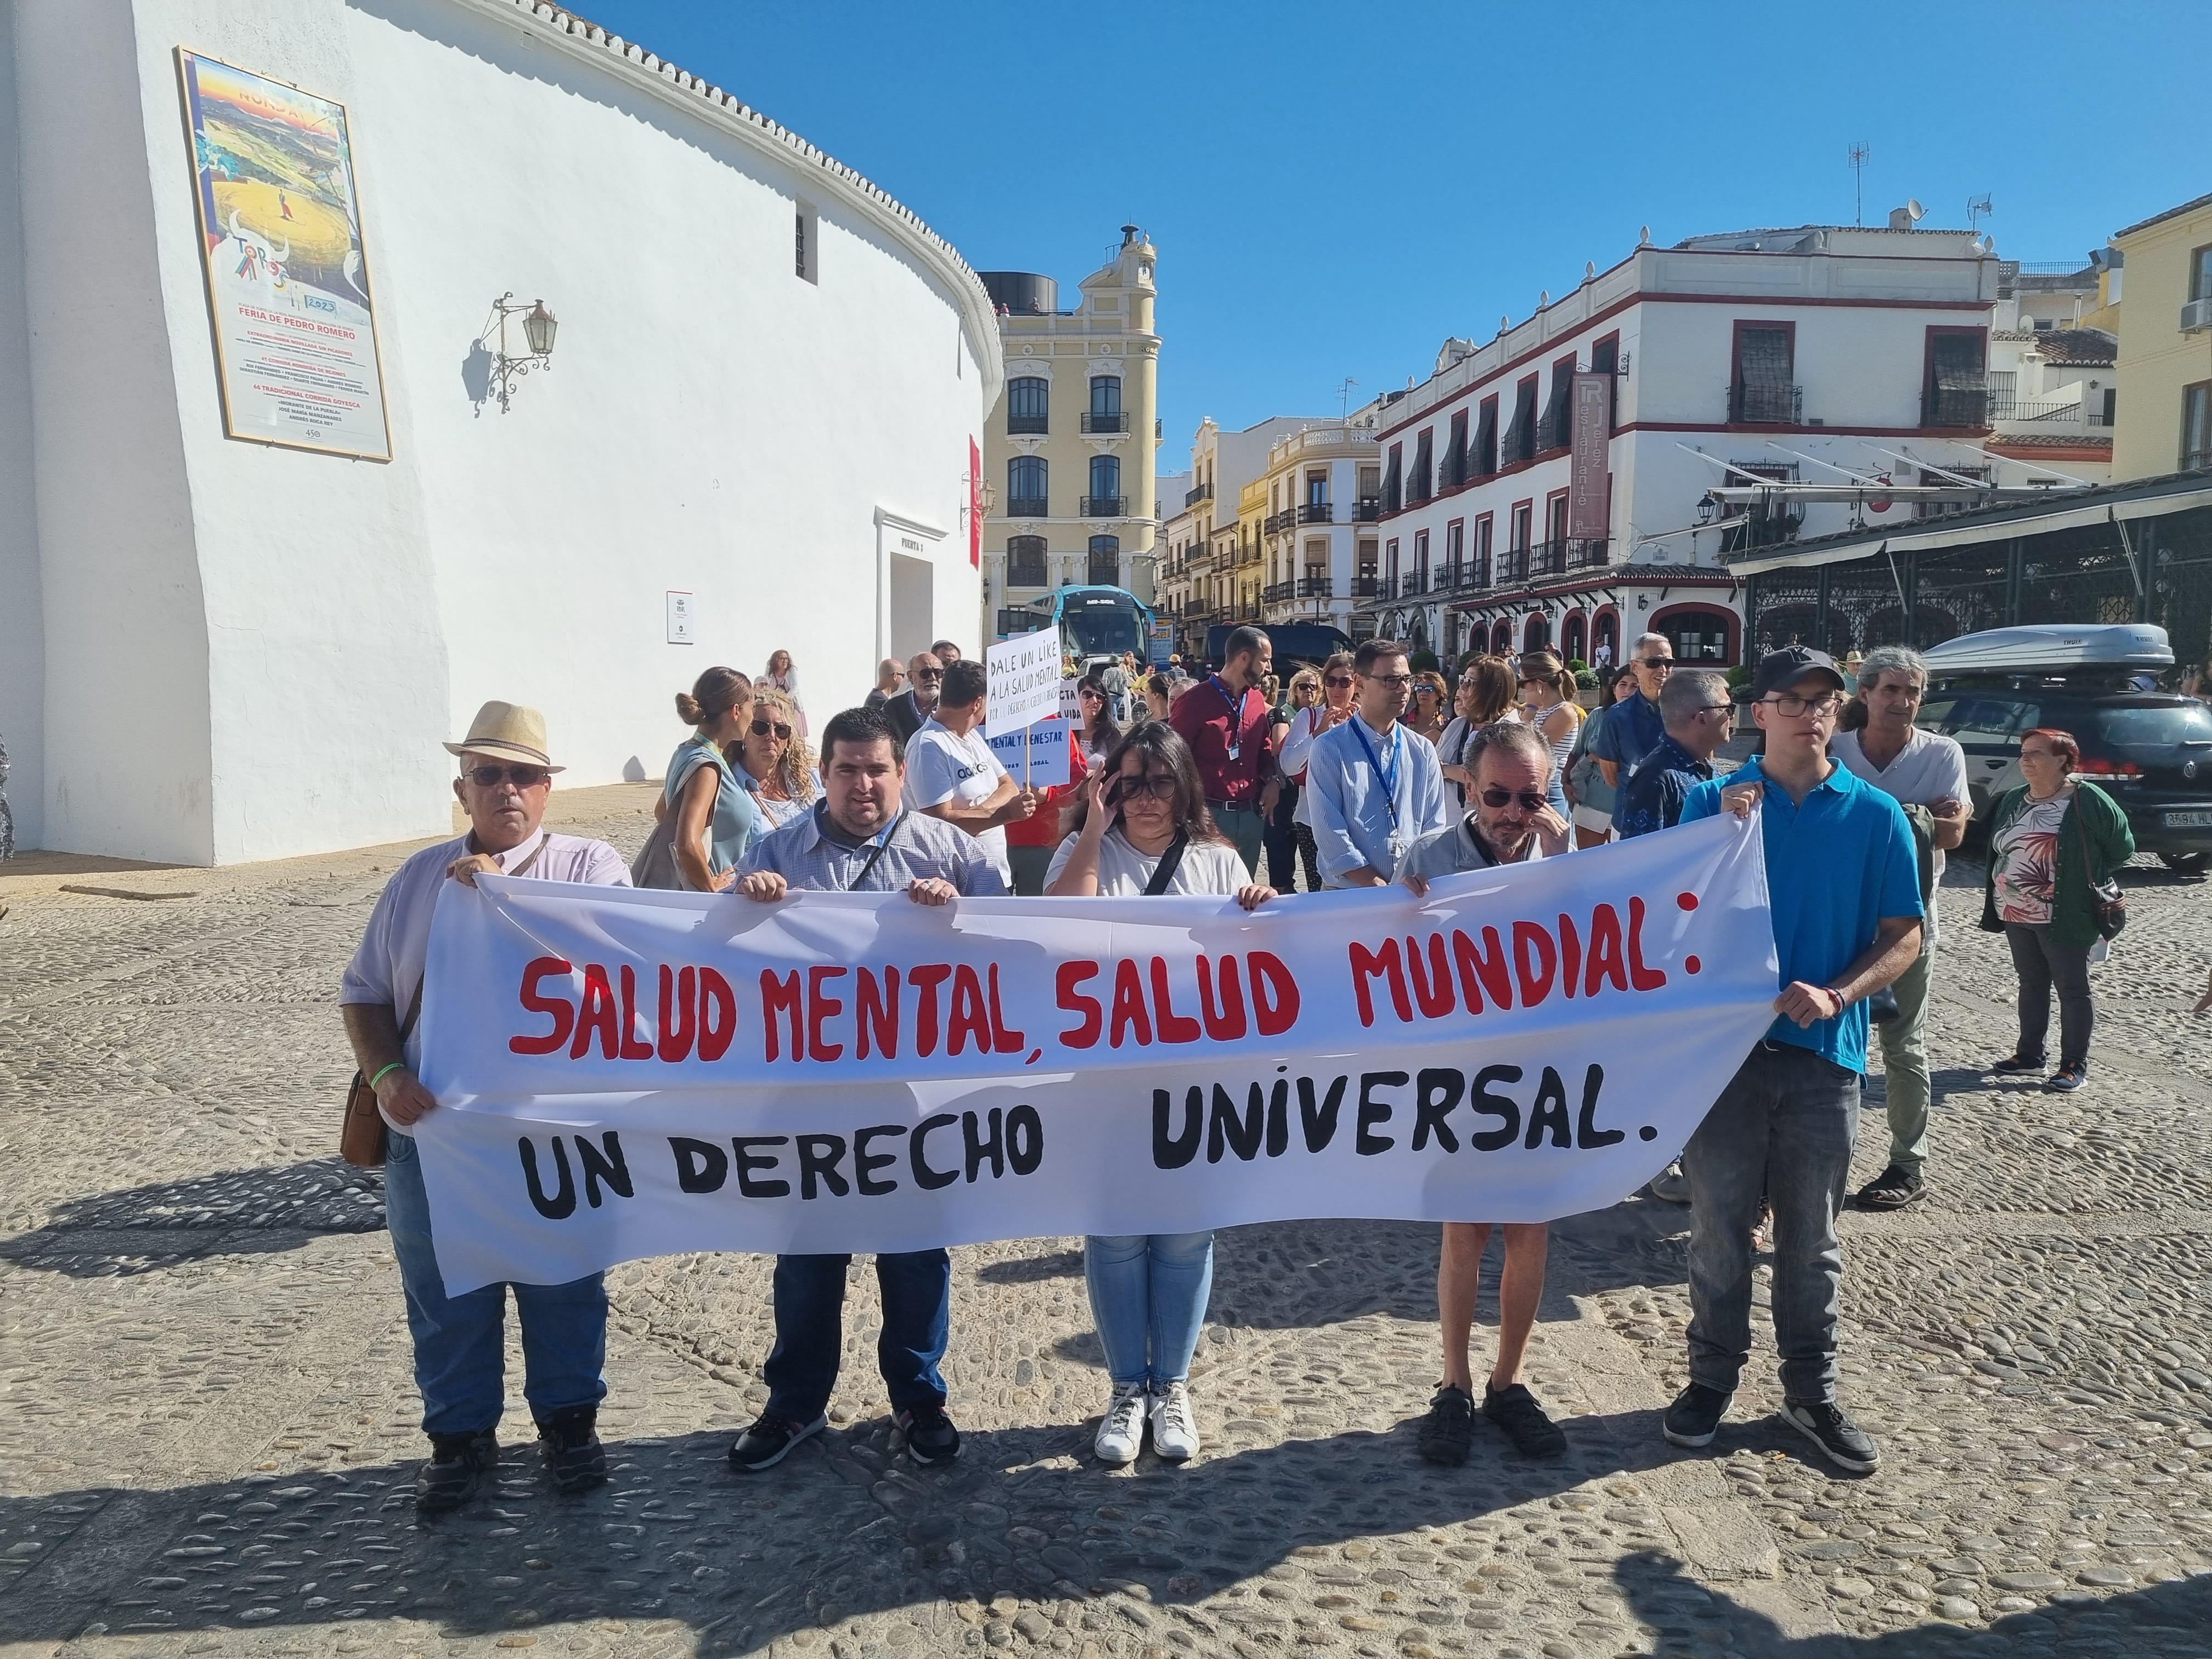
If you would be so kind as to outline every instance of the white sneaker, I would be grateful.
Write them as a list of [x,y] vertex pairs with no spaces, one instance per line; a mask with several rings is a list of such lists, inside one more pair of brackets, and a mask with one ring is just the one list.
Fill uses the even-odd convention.
[[1148,1393],[1141,1384],[1119,1392],[1101,1422],[1093,1444],[1098,1459],[1109,1465],[1121,1466],[1133,1462],[1141,1449],[1149,1401]]
[[1195,1456],[1200,1444],[1187,1382],[1179,1381],[1168,1384],[1164,1392],[1152,1396],[1151,1419],[1155,1453],[1164,1460],[1180,1462]]

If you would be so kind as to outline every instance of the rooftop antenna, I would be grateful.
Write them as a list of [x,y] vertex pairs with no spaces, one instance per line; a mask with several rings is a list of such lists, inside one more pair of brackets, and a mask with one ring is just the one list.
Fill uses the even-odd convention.
[[1848,148],[1847,161],[1855,175],[1855,225],[1863,226],[1863,168],[1870,155],[1870,147],[1865,142],[1854,142]]
[[1990,195],[1985,193],[1980,196],[1970,198],[1966,205],[1969,216],[1970,231],[1978,230],[1979,217],[1992,216],[1994,210]]
[[1340,388],[1340,419],[1341,425],[1348,422],[1348,392],[1351,388],[1359,384],[1355,379],[1346,377]]

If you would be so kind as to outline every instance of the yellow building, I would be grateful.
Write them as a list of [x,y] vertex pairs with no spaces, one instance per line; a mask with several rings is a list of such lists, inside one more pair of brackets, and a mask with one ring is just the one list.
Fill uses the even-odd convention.
[[2120,307],[2117,374],[2124,392],[2116,403],[2112,479],[2118,482],[2212,466],[2212,195],[2208,195],[2120,231],[2112,240],[2119,252],[2125,303]]
[[1149,605],[1154,597],[1158,334],[1154,331],[1156,248],[1136,226],[1128,225],[1113,259],[1079,283],[1080,300],[1073,310],[1060,310],[1056,280],[1029,272],[978,272],[995,307],[1006,366],[1006,391],[986,422],[984,477],[994,499],[983,529],[983,637],[988,641],[1020,629],[999,627],[1000,614],[1074,583],[1122,586]]

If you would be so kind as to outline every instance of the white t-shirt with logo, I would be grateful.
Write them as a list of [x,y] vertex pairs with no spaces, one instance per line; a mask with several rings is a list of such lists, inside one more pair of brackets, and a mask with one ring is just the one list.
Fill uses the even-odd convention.
[[[980,726],[963,736],[957,735],[932,717],[915,733],[907,747],[904,802],[908,808],[921,809],[952,802],[970,807],[988,799],[1008,774],[985,739]],[[1012,890],[1012,880],[1005,828],[994,827],[975,837],[984,854]]]

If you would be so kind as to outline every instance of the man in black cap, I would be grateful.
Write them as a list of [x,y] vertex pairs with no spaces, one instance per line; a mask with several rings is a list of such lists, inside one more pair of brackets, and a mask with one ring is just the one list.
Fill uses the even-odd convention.
[[1830,757],[1826,748],[1843,702],[1844,680],[1826,653],[1792,646],[1762,657],[1753,678],[1753,713],[1766,749],[1729,777],[1698,784],[1682,805],[1683,823],[1726,812],[1759,818],[1779,974],[1777,1019],[1731,1079],[1683,1153],[1694,1217],[1688,1276],[1693,1309],[1688,1331],[1690,1382],[1667,1411],[1663,1433],[1674,1444],[1698,1448],[1711,1443],[1749,1355],[1753,1232],[1764,1195],[1774,1212],[1771,1307],[1784,1400],[1781,1416],[1840,1468],[1863,1474],[1878,1466],[1877,1447],[1835,1401],[1841,1255],[1836,1231],[1853,1147],[1868,1034],[1867,998],[1905,973],[1917,956],[1923,912],[1913,836],[1899,805]]

